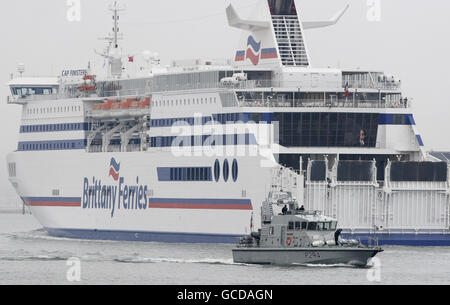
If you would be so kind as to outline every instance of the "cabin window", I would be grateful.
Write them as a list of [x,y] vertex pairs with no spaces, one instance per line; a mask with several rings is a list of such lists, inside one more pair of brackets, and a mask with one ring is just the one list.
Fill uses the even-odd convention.
[[301,228],[301,222],[295,222],[295,230],[300,230]]
[[288,225],[288,230],[294,230],[294,222],[289,222]]
[[229,164],[227,159],[224,160],[223,169],[223,177],[225,182],[227,182],[229,177]]
[[331,222],[325,222],[323,225],[323,229],[327,231],[331,230]]
[[335,231],[337,227],[337,222],[336,221],[332,221],[330,226],[330,230]]
[[317,223],[315,222],[309,222],[308,225],[308,230],[313,230],[313,231],[317,230]]

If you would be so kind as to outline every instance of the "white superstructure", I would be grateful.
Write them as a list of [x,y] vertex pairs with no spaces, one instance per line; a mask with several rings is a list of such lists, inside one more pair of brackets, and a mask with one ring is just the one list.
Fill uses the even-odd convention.
[[407,99],[402,96],[400,80],[376,71],[313,68],[304,37],[305,29],[334,25],[342,16],[346,8],[329,21],[301,23],[293,0],[265,0],[259,2],[252,19],[243,19],[232,6],[227,8],[229,25],[244,30],[233,60],[220,62],[205,60],[179,61],[166,68],[160,68],[156,53],[146,52],[143,56],[146,62],[135,77],[125,76],[122,67],[126,61],[133,62],[135,57],[121,54],[118,44],[118,5],[113,6],[114,26],[107,49],[100,54],[108,61],[106,78],[97,77],[89,70],[65,71],[60,78],[15,78],[8,85],[12,89],[7,103],[22,105],[22,119],[18,149],[8,156],[9,178],[19,195],[50,234],[58,236],[104,239],[197,242],[232,242],[258,228],[261,205],[271,190],[289,190],[310,210],[322,210],[327,215],[337,218],[347,234],[363,236],[376,235],[382,243],[413,244],[450,244],[449,172],[447,163],[441,163],[426,154]]

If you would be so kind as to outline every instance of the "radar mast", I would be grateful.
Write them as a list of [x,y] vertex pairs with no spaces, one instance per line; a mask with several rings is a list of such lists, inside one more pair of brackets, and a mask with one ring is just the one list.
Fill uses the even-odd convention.
[[119,40],[123,39],[123,35],[120,32],[119,23],[120,17],[119,12],[125,11],[125,7],[119,4],[117,0],[111,6],[110,4],[109,10],[114,14],[112,15],[113,21],[113,28],[111,33],[106,37],[100,38],[101,40],[105,40],[109,42],[108,45],[102,53],[96,52],[96,53],[105,58],[107,66],[107,78],[113,78],[120,79],[122,75],[122,51],[119,47]]

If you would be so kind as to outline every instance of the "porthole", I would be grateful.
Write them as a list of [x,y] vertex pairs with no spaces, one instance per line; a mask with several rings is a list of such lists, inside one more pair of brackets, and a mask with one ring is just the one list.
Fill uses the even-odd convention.
[[225,182],[227,182],[229,178],[229,163],[227,159],[224,160],[223,169],[223,177]]
[[238,178],[238,163],[236,159],[233,160],[232,169],[232,177],[234,182],[236,182]]
[[219,160],[216,160],[215,162],[214,169],[214,173],[215,181],[218,182],[220,178],[220,164]]

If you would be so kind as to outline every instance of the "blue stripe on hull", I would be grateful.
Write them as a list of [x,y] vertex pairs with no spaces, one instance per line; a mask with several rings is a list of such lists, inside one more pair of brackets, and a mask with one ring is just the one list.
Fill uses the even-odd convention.
[[[45,228],[51,236],[65,238],[96,240],[127,241],[150,242],[181,243],[219,243],[232,244],[237,242],[242,235],[212,234],[188,233],[156,232],[134,231],[117,231],[95,230],[69,229],[55,229]],[[377,237],[380,245],[415,246],[450,246],[450,234],[383,234],[369,235],[372,237]],[[360,239],[362,243],[367,244],[369,234],[364,234],[343,234],[342,237],[346,239]]]
[[50,235],[55,237],[94,240],[128,241],[149,242],[180,243],[221,243],[232,244],[237,242],[242,235],[210,234],[188,233],[156,232],[134,231],[117,231],[95,230],[69,229],[59,229],[45,228]]
[[343,239],[360,239],[362,243],[367,244],[368,237],[377,237],[379,245],[386,245],[409,246],[450,246],[450,234],[403,234],[399,233],[391,234],[367,234],[342,234]]

